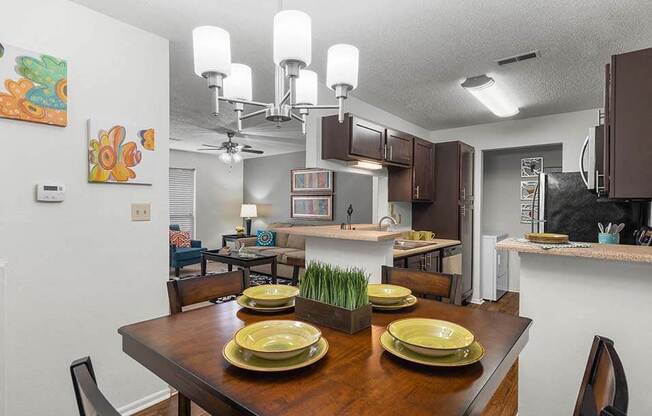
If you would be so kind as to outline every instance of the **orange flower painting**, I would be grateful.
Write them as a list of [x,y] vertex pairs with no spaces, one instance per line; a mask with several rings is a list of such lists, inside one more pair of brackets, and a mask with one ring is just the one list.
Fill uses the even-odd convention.
[[119,124],[108,123],[91,120],[89,124],[88,160],[89,164],[88,182],[111,183],[151,184],[151,170],[153,166],[153,154],[155,129],[135,129]]
[[67,66],[66,61],[48,55],[27,51],[13,46],[0,44],[0,107],[0,117],[60,126],[67,126]]

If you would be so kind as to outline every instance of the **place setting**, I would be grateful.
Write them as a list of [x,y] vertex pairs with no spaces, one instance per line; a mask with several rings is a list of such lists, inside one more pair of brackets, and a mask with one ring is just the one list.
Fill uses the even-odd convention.
[[368,284],[368,297],[373,309],[380,311],[393,311],[411,307],[415,305],[418,301],[417,297],[413,295],[411,290],[402,286],[387,284]]
[[263,313],[271,313],[285,311],[295,307],[295,298],[299,293],[299,288],[293,286],[276,284],[264,284],[266,285],[253,286],[244,290],[242,295],[238,297],[236,301],[239,306],[252,311]]

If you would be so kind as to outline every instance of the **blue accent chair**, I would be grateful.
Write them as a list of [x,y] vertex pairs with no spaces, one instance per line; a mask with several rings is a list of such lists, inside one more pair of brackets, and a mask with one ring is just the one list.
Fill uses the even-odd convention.
[[[176,277],[180,277],[180,271],[182,267],[193,264],[197,264],[201,262],[201,252],[206,250],[206,248],[201,247],[201,240],[191,240],[191,248],[179,248],[174,245],[170,244],[170,248],[169,267],[174,268]],[[169,228],[172,231],[180,231],[180,226],[176,224],[171,224]]]

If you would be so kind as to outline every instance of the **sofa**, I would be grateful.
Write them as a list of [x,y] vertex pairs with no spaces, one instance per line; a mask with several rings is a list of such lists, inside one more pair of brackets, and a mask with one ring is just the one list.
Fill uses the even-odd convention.
[[[292,279],[293,275],[294,267],[287,264],[288,257],[305,259],[305,237],[276,232],[275,246],[256,246],[256,237],[241,239],[249,251],[261,254],[277,256],[277,276],[288,279]],[[271,274],[271,265],[251,267],[252,271],[263,274]],[[285,227],[291,227],[293,224],[278,223],[268,224],[268,229],[272,230],[276,228]],[[305,270],[300,267],[299,274],[300,278]]]
[[[169,246],[169,267],[175,269],[175,276],[179,277],[181,268],[188,265],[197,264],[201,262],[201,252],[207,249],[202,247],[201,246],[201,240],[191,240],[191,247],[187,248],[176,247],[175,245],[171,244]],[[180,231],[180,226],[176,224],[172,224],[168,227],[172,231]]]

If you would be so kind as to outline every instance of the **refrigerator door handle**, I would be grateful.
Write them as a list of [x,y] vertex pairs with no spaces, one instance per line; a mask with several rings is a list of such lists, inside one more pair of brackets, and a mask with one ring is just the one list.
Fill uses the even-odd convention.
[[579,169],[581,178],[588,190],[589,188],[590,190],[588,179],[586,174],[585,173],[584,163],[584,159],[589,143],[590,136],[587,136],[582,146],[582,151],[580,152],[579,161]]

